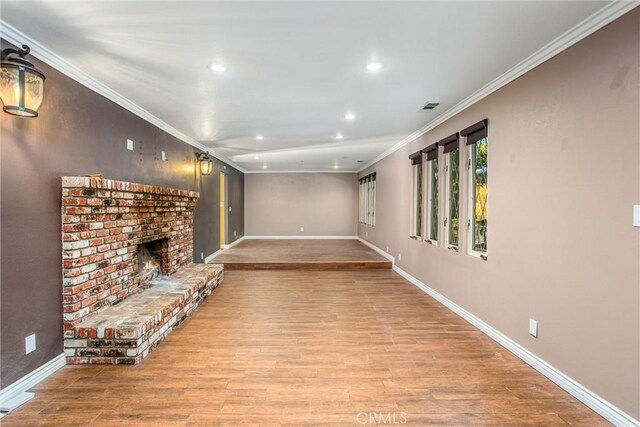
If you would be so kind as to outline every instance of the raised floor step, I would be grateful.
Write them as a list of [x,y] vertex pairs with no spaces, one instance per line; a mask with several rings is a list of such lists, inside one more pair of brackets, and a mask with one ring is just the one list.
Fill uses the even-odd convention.
[[326,270],[330,271],[347,270],[391,269],[393,263],[356,239],[246,239],[229,249],[225,249],[214,261],[225,266],[226,270]]
[[390,261],[368,261],[322,262],[318,261],[284,262],[221,262],[226,270],[312,270],[316,271],[357,270],[380,269],[391,269],[392,265]]

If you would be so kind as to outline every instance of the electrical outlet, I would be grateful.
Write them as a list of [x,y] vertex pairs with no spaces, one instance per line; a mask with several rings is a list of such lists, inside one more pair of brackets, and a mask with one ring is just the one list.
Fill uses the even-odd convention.
[[398,260],[401,261],[401,253],[399,253],[398,256]]
[[201,252],[201,260],[204,260],[204,252]]
[[537,338],[538,334],[538,323],[537,321],[533,319],[529,319],[529,334]]
[[134,142],[133,140],[127,139],[127,150],[132,151],[134,150]]
[[633,226],[636,227],[640,227],[640,205],[634,205],[633,208]]
[[229,209],[229,212],[233,211],[232,210],[232,208],[230,205],[228,209]]
[[386,246],[386,252],[389,253],[389,248],[390,247]]
[[226,169],[226,165],[223,165],[223,168]]
[[300,227],[300,232],[304,232],[304,227]]
[[167,155],[165,151],[162,151],[161,153],[161,157],[162,161],[167,161]]
[[236,234],[237,236],[235,229],[234,231],[234,237],[236,237]]
[[25,354],[28,354],[36,350],[36,335],[35,333],[26,337],[25,338]]

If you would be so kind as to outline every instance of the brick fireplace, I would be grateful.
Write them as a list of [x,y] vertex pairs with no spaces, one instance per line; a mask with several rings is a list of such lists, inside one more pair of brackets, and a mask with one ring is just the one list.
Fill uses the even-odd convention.
[[[136,363],[181,320],[222,281],[222,268],[218,266],[202,266],[197,268],[192,265],[193,241],[193,212],[199,196],[197,192],[103,179],[84,177],[62,177],[63,308],[65,347],[68,363]],[[116,342],[120,338],[127,342]]]

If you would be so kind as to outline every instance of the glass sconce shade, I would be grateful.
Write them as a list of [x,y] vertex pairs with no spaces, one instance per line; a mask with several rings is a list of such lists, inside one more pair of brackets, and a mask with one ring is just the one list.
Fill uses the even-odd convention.
[[15,115],[23,117],[37,117],[40,106],[43,100],[45,76],[23,57],[30,52],[29,46],[23,45],[23,50],[9,49],[4,49],[1,54],[2,58],[0,65],[0,95],[3,105],[3,111]]
[[213,162],[208,152],[206,153],[200,153],[198,156],[198,160],[200,165],[200,169],[201,175],[209,175],[212,173],[213,169]]

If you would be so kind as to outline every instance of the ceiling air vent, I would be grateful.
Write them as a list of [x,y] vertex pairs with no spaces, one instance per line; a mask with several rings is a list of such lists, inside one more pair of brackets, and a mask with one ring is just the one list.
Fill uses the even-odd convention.
[[440,104],[438,103],[427,103],[423,108],[422,106],[422,110],[431,110],[438,106]]

